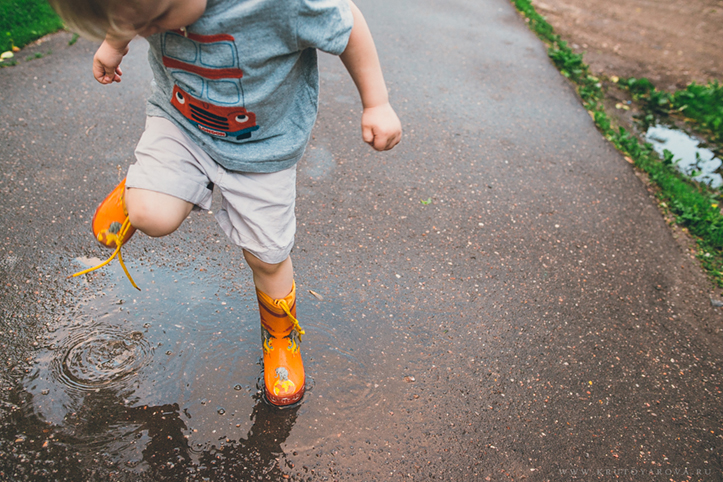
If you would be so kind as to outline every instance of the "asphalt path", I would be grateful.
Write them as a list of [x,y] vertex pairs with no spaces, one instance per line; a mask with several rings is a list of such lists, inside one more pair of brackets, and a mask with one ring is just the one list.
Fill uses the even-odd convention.
[[0,475],[11,480],[722,480],[721,313],[710,305],[711,288],[692,255],[687,241],[669,228],[651,191],[618,152],[599,134],[571,87],[548,60],[544,46],[504,0],[430,2],[359,0],[377,43],[392,99],[405,127],[402,143],[390,153],[375,153],[360,140],[360,101],[338,58],[322,55],[320,113],[311,144],[298,168],[297,241],[293,252],[310,389],[300,407],[280,411],[264,404],[257,396],[260,352],[257,316],[249,269],[207,212],[194,212],[176,233],[160,240],[137,235],[125,250],[125,260],[143,291],[132,290],[117,263],[83,278],[65,279],[91,258],[107,256],[88,232],[93,209],[125,173],[143,127],[150,77],[144,40],[133,42],[120,85],[102,86],[93,81],[89,66],[96,46],[61,33],[23,52],[53,53],[0,71],[0,287],[1,396]]

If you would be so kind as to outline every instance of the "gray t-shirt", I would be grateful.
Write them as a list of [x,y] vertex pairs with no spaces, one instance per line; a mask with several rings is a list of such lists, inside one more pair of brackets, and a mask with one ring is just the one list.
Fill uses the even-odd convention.
[[147,115],[166,117],[177,124],[218,163],[229,170],[249,172],[275,172],[291,167],[301,158],[315,122],[318,102],[318,74],[316,48],[339,56],[346,48],[353,22],[348,0],[208,0],[207,9],[201,18],[184,30],[164,32],[149,37],[149,59],[154,76],[153,89],[147,105]]

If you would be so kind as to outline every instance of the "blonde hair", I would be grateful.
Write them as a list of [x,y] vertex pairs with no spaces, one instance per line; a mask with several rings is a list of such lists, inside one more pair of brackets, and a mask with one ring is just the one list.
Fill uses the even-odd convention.
[[47,0],[51,6],[64,22],[67,28],[89,39],[101,41],[105,39],[107,33],[127,34],[132,33],[122,28],[114,21],[113,14],[121,4],[135,3],[127,0]]

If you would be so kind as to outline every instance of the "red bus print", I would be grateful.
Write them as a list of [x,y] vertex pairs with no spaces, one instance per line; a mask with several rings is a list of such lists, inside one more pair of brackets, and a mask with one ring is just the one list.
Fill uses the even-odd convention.
[[241,81],[243,73],[239,66],[239,56],[233,37],[225,34],[215,35],[200,35],[177,30],[164,33],[162,39],[163,64],[170,72],[174,80],[171,103],[178,111],[201,131],[214,136],[241,140],[250,138],[252,132],[258,129],[255,114],[246,110],[244,103],[243,87]]

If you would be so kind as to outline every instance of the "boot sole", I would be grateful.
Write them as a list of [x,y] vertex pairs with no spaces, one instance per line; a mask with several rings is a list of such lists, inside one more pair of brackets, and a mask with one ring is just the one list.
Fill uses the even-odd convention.
[[299,402],[304,395],[305,391],[306,384],[304,383],[299,391],[290,396],[286,397],[279,397],[270,392],[268,388],[265,385],[265,396],[268,402],[276,406],[285,406],[293,404]]

